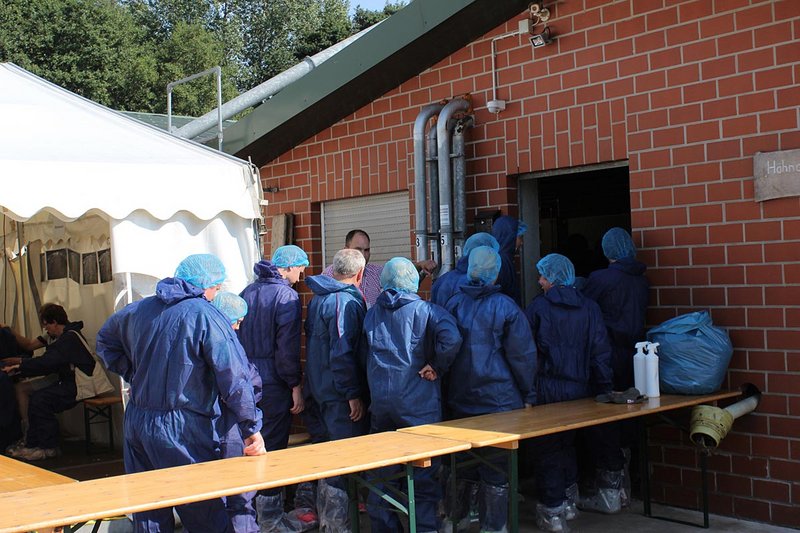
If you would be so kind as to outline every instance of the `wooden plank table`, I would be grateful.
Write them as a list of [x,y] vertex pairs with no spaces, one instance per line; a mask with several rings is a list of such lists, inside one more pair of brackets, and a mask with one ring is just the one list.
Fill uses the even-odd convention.
[[[520,440],[566,431],[665,412],[740,396],[741,391],[721,391],[713,394],[695,396],[665,395],[636,404],[600,403],[591,398],[535,406],[530,408],[484,415],[400,429],[399,432],[437,437],[469,442],[473,448],[492,447],[510,449],[509,481],[511,494],[510,503],[510,520],[512,533],[518,531],[518,493],[517,450]],[[649,503],[649,480],[643,479],[643,483],[648,482],[646,497]]]
[[78,483],[74,479],[40,468],[24,462],[0,455],[0,493],[8,493],[28,489],[73,483]]
[[0,532],[23,532],[42,528],[80,523],[89,520],[172,506],[262,489],[272,488],[394,465],[411,463],[417,466],[426,466],[432,458],[470,449],[470,443],[407,433],[387,432],[271,452],[259,457],[240,457],[80,482],[73,485],[67,490],[60,486],[47,486],[0,494]]

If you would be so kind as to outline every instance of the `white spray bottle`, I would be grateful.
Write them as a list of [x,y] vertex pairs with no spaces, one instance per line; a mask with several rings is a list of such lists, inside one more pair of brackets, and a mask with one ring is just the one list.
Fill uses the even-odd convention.
[[660,397],[659,372],[659,359],[657,355],[657,347],[661,344],[657,343],[648,343],[647,348],[647,353],[645,357],[646,377],[646,382],[647,396],[653,398]]
[[646,378],[646,359],[643,350],[649,343],[646,341],[635,343],[636,353],[633,357],[634,383],[635,388],[639,390],[640,394],[647,395]]

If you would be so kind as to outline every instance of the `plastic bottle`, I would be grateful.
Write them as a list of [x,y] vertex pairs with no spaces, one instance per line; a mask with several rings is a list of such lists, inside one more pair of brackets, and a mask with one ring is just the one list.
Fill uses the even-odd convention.
[[655,398],[660,396],[659,376],[659,359],[657,355],[657,347],[661,344],[657,343],[648,343],[647,348],[647,354],[645,355],[646,381],[647,396],[651,398]]
[[646,340],[635,344],[635,347],[637,351],[633,358],[633,365],[635,382],[634,383],[635,388],[639,390],[640,394],[647,395],[646,378],[646,358],[643,349],[649,344]]

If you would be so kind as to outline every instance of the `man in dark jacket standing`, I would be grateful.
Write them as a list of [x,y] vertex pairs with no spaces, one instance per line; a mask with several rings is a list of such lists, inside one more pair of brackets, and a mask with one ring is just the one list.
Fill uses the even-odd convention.
[[[262,380],[262,398],[259,403],[264,420],[261,432],[267,451],[284,450],[288,444],[292,415],[302,413],[303,403],[301,380],[300,347],[302,320],[302,307],[298,294],[293,288],[309,263],[307,254],[300,248],[291,244],[276,249],[271,261],[263,260],[254,265],[256,280],[245,288],[240,295],[247,302],[248,312],[236,332],[248,358],[256,367]],[[263,531],[268,531],[285,529],[281,488],[259,491],[256,501],[260,525]]]
[[45,338],[29,339],[16,335],[19,345],[31,350],[47,346],[45,353],[39,357],[16,357],[4,359],[7,364],[18,365],[19,375],[23,377],[43,376],[57,373],[58,381],[31,393],[28,409],[28,430],[26,436],[25,446],[11,450],[9,455],[26,460],[39,460],[56,456],[58,452],[59,428],[58,421],[55,415],[76,405],[76,390],[74,367],[79,367],[86,375],[91,375],[94,369],[95,361],[85,346],[80,331],[83,327],[83,322],[70,322],[66,312],[62,306],[50,303],[42,306],[39,314],[41,324],[53,342],[46,344]]
[[[342,249],[333,257],[332,276],[320,275],[307,278],[306,284],[315,293],[308,307],[305,325],[307,362],[306,367],[307,385],[317,405],[329,439],[337,440],[366,434],[370,428],[367,414],[367,388],[362,340],[362,328],[367,305],[359,288],[367,261],[359,250]],[[345,531],[349,529],[347,493],[343,478],[335,477],[320,481],[319,498],[317,505],[321,531]]]
[[[548,254],[535,265],[540,273],[539,284],[545,292],[534,299],[524,312],[530,322],[538,357],[538,369],[535,387],[536,396],[528,399],[529,404],[544,404],[583,398],[610,391],[612,386],[610,363],[611,351],[600,309],[595,302],[585,297],[574,287],[575,271],[569,259],[559,254]],[[546,531],[562,531],[568,518],[568,506],[574,509],[566,490],[577,482],[577,467],[575,447],[575,431],[567,431],[535,439],[535,453],[536,481],[540,500],[536,512],[537,526]]]
[[[645,339],[645,325],[648,300],[649,283],[645,275],[646,265],[636,260],[636,249],[629,233],[621,228],[615,227],[605,233],[602,240],[603,253],[609,261],[608,268],[592,272],[582,292],[600,306],[612,349],[611,362],[614,390],[623,391],[634,386],[633,357],[635,343]],[[590,430],[592,441],[599,445],[592,446],[595,479],[581,490],[579,506],[583,509],[611,513],[617,512],[630,501],[625,486],[629,481],[624,479],[625,455],[622,449],[630,446],[635,439],[632,424],[628,423],[606,424]]]
[[500,216],[492,224],[492,235],[499,244],[499,253],[502,263],[497,283],[502,288],[502,292],[510,297],[521,307],[523,306],[518,273],[516,269],[515,256],[522,243],[522,236],[526,232],[527,226],[517,219],[509,216]]

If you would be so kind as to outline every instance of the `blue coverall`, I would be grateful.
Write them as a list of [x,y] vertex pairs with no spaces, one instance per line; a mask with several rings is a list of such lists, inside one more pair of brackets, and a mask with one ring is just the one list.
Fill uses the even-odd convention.
[[[441,307],[423,300],[415,293],[399,292],[391,288],[381,293],[376,303],[367,313],[364,324],[368,347],[367,374],[371,399],[371,432],[374,433],[441,421],[442,403],[439,382],[424,379],[417,373],[429,363],[439,377],[448,371],[461,345],[461,338],[454,318]],[[441,489],[433,477],[435,468],[415,469],[415,490],[417,505],[417,531],[424,532],[437,530],[436,506],[440,498]],[[400,532],[402,528],[397,516],[383,507],[380,498],[370,492],[368,505],[373,531]],[[390,472],[385,471],[380,474],[384,476]]]
[[[123,377],[131,386],[131,394],[124,418],[124,459],[127,472],[132,473],[213,460],[221,457],[216,421],[220,414],[218,401],[222,401],[234,416],[242,436],[246,438],[261,430],[261,413],[258,408],[246,358],[227,319],[205,299],[203,290],[177,278],[165,278],[157,284],[156,295],[133,303],[111,316],[99,331],[96,350],[109,369]],[[221,497],[209,500],[175,507],[186,530],[216,532],[229,531],[229,521]],[[174,529],[172,508],[134,513],[136,531],[169,531]]]
[[[552,287],[545,293],[536,297],[527,308],[525,313],[530,323],[538,354],[538,369],[535,386],[536,396],[530,396],[527,403],[544,404],[583,398],[611,390],[612,380],[610,365],[611,350],[600,310],[596,303],[582,295],[577,288],[562,285]],[[565,489],[577,480],[577,469],[575,453],[575,431],[568,431],[536,439],[534,464],[540,500],[547,507],[557,507],[566,500]]]

